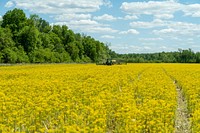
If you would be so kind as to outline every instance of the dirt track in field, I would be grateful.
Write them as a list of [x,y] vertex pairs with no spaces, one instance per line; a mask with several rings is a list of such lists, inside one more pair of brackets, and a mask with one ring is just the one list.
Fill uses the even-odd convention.
[[190,128],[189,116],[187,106],[187,102],[184,96],[183,95],[182,89],[178,84],[176,80],[174,80],[174,84],[176,85],[177,95],[177,102],[178,104],[176,112],[175,130],[175,133],[191,133]]
[[175,122],[175,133],[191,133],[191,125],[189,119],[189,114],[187,106],[187,101],[184,96],[183,93],[182,88],[178,83],[176,79],[167,73],[167,72],[163,67],[163,71],[171,78],[173,82],[176,87],[177,95],[177,106]]

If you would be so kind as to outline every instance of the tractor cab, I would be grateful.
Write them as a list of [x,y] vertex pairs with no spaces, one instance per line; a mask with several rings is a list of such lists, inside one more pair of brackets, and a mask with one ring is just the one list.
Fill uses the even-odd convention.
[[124,65],[122,64],[126,65],[128,63],[124,60],[114,59],[109,58],[103,61],[99,61],[95,64],[98,65]]
[[106,64],[107,65],[112,65],[116,64],[116,60],[111,59],[107,59]]
[[107,59],[106,64],[107,65],[112,65],[113,64],[111,59]]

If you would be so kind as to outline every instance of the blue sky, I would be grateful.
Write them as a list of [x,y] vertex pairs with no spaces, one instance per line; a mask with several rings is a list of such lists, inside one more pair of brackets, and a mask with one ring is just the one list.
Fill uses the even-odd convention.
[[30,14],[37,14],[52,24],[66,25],[71,29],[79,33],[83,33],[108,44],[109,44],[110,48],[118,53],[147,53],[167,51],[177,51],[178,48],[185,49],[191,48],[194,51],[200,51],[200,0],[72,0],[25,0],[0,0],[0,20],[5,13],[5,12],[14,8],[22,8],[26,13],[28,18]]

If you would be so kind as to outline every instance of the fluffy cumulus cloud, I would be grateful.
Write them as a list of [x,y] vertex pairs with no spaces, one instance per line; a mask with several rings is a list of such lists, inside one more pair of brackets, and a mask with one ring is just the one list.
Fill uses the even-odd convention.
[[105,35],[101,36],[101,38],[110,39],[114,39],[116,37],[114,36],[108,35]]
[[117,20],[116,19],[116,18],[111,15],[105,14],[101,16],[95,17],[93,19],[92,13],[99,11],[102,6],[108,7],[108,8],[112,7],[112,3],[108,0],[90,0],[92,1],[84,0],[79,1],[75,0],[47,0],[49,1],[43,0],[36,0],[32,1],[22,0],[11,0],[6,3],[5,7],[9,8],[11,7],[15,7],[25,9],[33,13],[47,14],[53,18],[55,22],[53,23],[56,24],[62,25],[64,24],[68,25],[71,29],[77,30],[80,32],[87,32],[98,33],[109,32],[114,33],[118,31],[113,29],[108,25],[102,24],[96,21],[104,20],[109,21]]
[[137,21],[133,22],[130,23],[130,26],[134,28],[148,28],[161,27],[166,26],[166,23],[168,22],[158,19],[156,19],[150,22]]
[[104,5],[110,8],[114,6],[112,4],[111,1],[107,0],[104,0]]
[[139,38],[140,41],[162,41],[164,39],[159,37],[157,38]]
[[109,27],[87,27],[89,28],[85,28],[84,32],[85,31],[92,33],[115,33],[119,31],[114,29],[113,29]]
[[136,30],[134,29],[130,29],[126,31],[122,31],[118,33],[120,34],[124,34],[124,35],[128,34],[132,34],[136,35],[140,33]]
[[170,19],[174,18],[174,15],[170,14],[155,14],[155,18],[160,19]]
[[65,22],[57,22],[53,24],[60,25],[65,25],[70,26],[68,27],[75,29],[73,30],[78,30],[82,32],[95,33],[114,33],[118,32],[118,31],[111,28],[107,25],[99,23],[96,21],[92,20],[88,19],[90,20],[80,20]]
[[183,22],[177,22],[167,21],[169,22],[165,22],[165,27],[167,27],[160,30],[153,30],[153,33],[157,35],[161,35],[174,36],[183,35],[188,36],[192,36],[194,37],[198,35],[199,33],[200,35],[200,24],[196,24]]
[[164,1],[157,1],[139,2],[123,2],[120,8],[125,12],[129,14],[140,15],[142,14],[147,15],[152,15],[156,17],[157,18],[169,19],[173,18],[173,14],[176,12],[181,11],[185,14],[183,15],[195,17],[200,17],[200,4],[183,4],[173,0],[166,0]]
[[9,8],[13,6],[14,6],[14,2],[10,1],[8,1],[5,6],[5,7]]
[[[149,22],[137,21],[131,22],[130,25],[133,28],[152,29],[154,34],[159,35],[168,35],[173,36],[180,35],[197,36],[199,33],[200,35],[200,24],[196,24],[187,22],[168,21],[168,20],[155,19],[155,20]],[[153,30],[156,28],[160,28],[160,30]]]
[[153,15],[166,15],[170,14],[169,15],[180,9],[182,5],[176,2],[172,1],[151,1],[147,2],[132,2],[128,3],[126,2],[122,3],[121,8],[124,11],[131,14],[142,15],[140,14]]
[[[181,16],[182,18],[189,17],[200,17],[200,4],[184,4],[174,0],[165,0],[163,1],[149,1],[127,2],[123,2],[120,8],[124,12],[128,14],[126,15],[131,15],[139,17],[142,21],[134,21],[130,23],[130,26],[135,29],[141,29],[139,28],[146,29],[152,29],[152,33],[159,36],[167,36],[165,37],[172,36],[191,36],[196,37],[199,33],[200,35],[200,24],[198,24],[186,22],[177,21],[176,19],[177,17],[175,13],[178,12],[182,12],[183,15]],[[153,16],[154,20],[150,21],[144,21],[142,17],[142,15],[148,15]]]
[[186,16],[199,17],[200,17],[200,4],[193,4],[185,6],[183,12],[184,12]]
[[135,20],[139,18],[135,15],[127,15],[123,18],[126,20]]
[[[155,30],[153,31],[154,33],[159,35],[162,34],[172,34],[170,35],[174,34],[173,35],[179,32],[178,31],[178,30],[170,28],[166,28],[168,29]],[[181,33],[181,32],[180,31],[180,33]]]
[[109,47],[119,53],[151,53],[165,51],[175,51],[178,49],[174,47],[167,47],[167,46],[163,44],[157,45],[138,45],[134,44],[136,45],[132,44],[130,45],[128,44],[114,44],[116,45],[112,45]]
[[93,18],[96,20],[105,21],[113,21],[118,19],[114,17],[111,15],[105,14],[101,16],[97,16]]
[[99,0],[90,0],[92,1],[84,0],[79,1],[75,0],[47,0],[33,0],[35,1],[29,0],[31,1],[23,0],[12,0],[7,2],[6,7],[10,7],[15,6],[19,8],[26,9],[35,13],[53,14],[57,14],[76,13],[83,13],[94,12],[100,9],[101,6],[111,6],[111,4],[109,1]]
[[92,15],[90,14],[77,14],[71,13],[73,14],[65,14],[57,15],[55,16],[55,20],[58,21],[62,22],[74,20],[86,20],[91,19]]

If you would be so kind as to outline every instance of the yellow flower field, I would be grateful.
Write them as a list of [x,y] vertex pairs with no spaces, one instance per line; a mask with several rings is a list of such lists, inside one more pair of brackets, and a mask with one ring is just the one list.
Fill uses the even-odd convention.
[[189,117],[191,122],[191,128],[192,132],[197,133],[195,132],[200,132],[200,65],[194,64],[190,65],[190,64],[181,65],[183,64],[180,64],[176,65],[166,65],[165,67],[168,72],[177,80],[183,91],[183,93],[187,100],[189,113]]
[[5,66],[0,66],[0,132],[84,132],[110,132],[118,132],[123,133],[127,132],[140,133],[170,133],[175,131],[175,124],[177,105],[177,95],[176,86],[170,76],[173,76],[183,88],[184,94],[188,101],[188,107],[191,114],[192,128],[195,132],[200,131],[200,106],[199,102],[200,98],[199,94],[200,88],[200,69],[199,65],[161,64],[136,64],[105,66],[99,66],[92,64],[47,64],[45,65],[27,65]]

